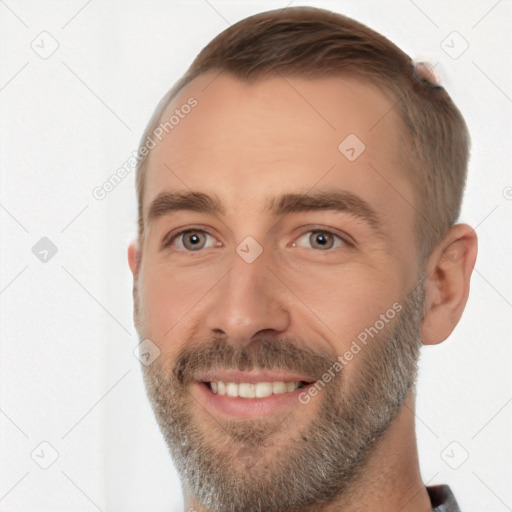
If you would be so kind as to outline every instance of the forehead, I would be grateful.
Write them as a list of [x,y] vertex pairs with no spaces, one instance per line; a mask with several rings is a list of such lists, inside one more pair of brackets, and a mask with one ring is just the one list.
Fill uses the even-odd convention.
[[[150,154],[147,169],[144,203],[145,216],[152,200],[163,191],[199,191],[215,196],[224,204],[227,214],[237,215],[241,210],[262,213],[269,203],[268,197],[300,190],[336,186],[362,196],[389,220],[409,218],[409,226],[402,225],[402,229],[412,228],[414,193],[402,160],[402,146],[403,126],[395,107],[395,101],[376,87],[357,78],[341,77],[311,79],[277,76],[250,82],[239,80],[226,73],[208,73],[198,77],[181,90],[162,116],[163,123],[174,117]],[[182,108],[196,101],[194,108]]]
[[[403,128],[395,108],[396,100],[374,85],[354,77],[332,77],[312,80],[303,78],[278,76],[246,82],[225,73],[218,74],[209,73],[198,77],[185,87],[167,108],[162,117],[163,122],[170,119],[177,123],[164,134],[165,144],[159,146],[153,153],[165,157],[164,152],[177,163],[190,157],[189,151],[208,149],[212,156],[222,153],[228,148],[230,156],[237,152],[242,156],[262,158],[263,149],[269,159],[277,158],[289,149],[299,156],[305,155],[310,160],[317,159],[319,153],[310,149],[326,149],[329,155],[339,156],[338,145],[347,134],[356,135],[366,146],[366,156],[379,150],[379,158],[388,157],[400,164],[399,133]],[[198,103],[187,116],[175,117],[192,97]]]

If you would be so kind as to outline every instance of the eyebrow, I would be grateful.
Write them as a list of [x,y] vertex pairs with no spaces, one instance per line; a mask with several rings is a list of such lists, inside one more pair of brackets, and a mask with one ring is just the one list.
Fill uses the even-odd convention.
[[[382,224],[375,210],[364,200],[359,196],[349,191],[338,189],[327,189],[314,192],[307,191],[303,192],[286,194],[267,198],[266,206],[270,213],[277,217],[293,213],[311,211],[332,210],[346,213],[367,223],[377,234],[382,235]],[[154,199],[149,208],[148,217],[148,223],[154,222],[159,218],[176,211],[188,210],[212,215],[225,214],[225,209],[219,199],[201,192],[189,191],[182,191],[178,192],[162,192]]]
[[186,210],[199,212],[209,214],[225,214],[225,209],[219,200],[206,194],[199,192],[186,191],[184,192],[162,192],[158,194],[149,207],[148,218],[148,223],[152,223],[161,217],[176,211]]
[[377,233],[382,234],[382,225],[376,212],[367,202],[357,195],[349,191],[337,189],[328,189],[319,191],[312,193],[308,192],[287,194],[277,197],[273,197],[269,199],[267,205],[269,210],[276,216],[280,216],[292,213],[309,211],[330,210],[342,212],[346,213],[365,222]]

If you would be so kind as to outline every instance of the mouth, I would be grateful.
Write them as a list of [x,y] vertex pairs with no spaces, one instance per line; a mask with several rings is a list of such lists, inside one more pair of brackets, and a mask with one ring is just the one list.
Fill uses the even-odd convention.
[[205,408],[211,413],[215,415],[244,418],[252,418],[274,414],[301,405],[299,395],[315,384],[316,380],[308,376],[281,372],[245,371],[235,371],[212,372],[194,383],[203,399]]
[[280,381],[251,383],[247,382],[242,382],[238,383],[234,382],[214,381],[210,382],[204,382],[213,393],[224,396],[235,397],[239,397],[248,399],[263,398],[280,394],[289,393],[302,388],[312,383],[311,382],[301,381],[292,381],[288,382]]

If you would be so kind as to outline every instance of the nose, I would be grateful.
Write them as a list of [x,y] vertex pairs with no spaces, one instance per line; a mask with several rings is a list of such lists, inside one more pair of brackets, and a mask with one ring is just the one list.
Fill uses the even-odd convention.
[[237,343],[247,345],[258,335],[283,333],[288,328],[290,317],[286,305],[283,287],[273,273],[267,266],[266,259],[262,256],[249,264],[235,253],[232,268],[216,287],[215,293],[211,294],[206,317],[206,326],[210,332],[225,335]]

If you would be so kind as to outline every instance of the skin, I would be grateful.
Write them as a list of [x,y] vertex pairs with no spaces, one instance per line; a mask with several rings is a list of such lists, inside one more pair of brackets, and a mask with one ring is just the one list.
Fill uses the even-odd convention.
[[[423,263],[415,252],[413,225],[417,193],[400,160],[402,123],[392,107],[393,101],[376,88],[353,78],[268,78],[249,84],[224,74],[203,74],[185,87],[166,110],[171,113],[193,95],[199,103],[151,152],[143,201],[145,230],[143,239],[129,244],[128,260],[134,279],[134,321],[141,339],[150,338],[160,349],[160,357],[148,368],[143,368],[146,386],[155,410],[161,405],[160,425],[172,454],[180,455],[173,446],[178,434],[164,421],[172,417],[193,429],[183,438],[190,442],[205,439],[220,463],[229,456],[230,466],[223,470],[244,478],[247,489],[256,488],[258,478],[272,496],[271,482],[264,479],[270,472],[278,473],[283,456],[291,459],[300,445],[301,434],[329,415],[329,404],[335,404],[339,419],[348,414],[350,401],[362,389],[369,389],[367,369],[378,360],[398,321],[398,315],[326,388],[306,405],[297,404],[269,417],[246,423],[210,412],[194,382],[172,382],[173,369],[192,346],[200,353],[219,338],[219,360],[227,361],[228,348],[266,361],[264,340],[278,351],[274,361],[293,371],[285,355],[294,349],[303,356],[301,369],[314,367],[311,352],[322,354],[325,365],[349,350],[352,341],[395,303],[406,305],[412,291],[420,289],[421,318],[413,319],[414,308],[408,310],[410,331],[402,329],[413,345],[416,331],[423,344],[438,344],[448,337],[459,320],[468,298],[470,278],[478,250],[475,231],[466,224],[455,224]],[[383,512],[429,512],[431,505],[420,475],[414,426],[414,385],[389,414],[389,423],[376,441],[365,440],[365,455],[329,502],[292,510],[338,511],[379,510]],[[267,196],[339,187],[358,195],[371,205],[381,219],[383,235],[379,238],[365,222],[343,211],[303,211],[276,218],[265,208]],[[222,216],[183,210],[147,223],[147,207],[161,191],[200,191],[218,198],[227,210]],[[209,232],[206,247],[194,253],[182,245],[185,236],[175,240],[173,246],[162,249],[162,241],[170,232],[191,227]],[[341,141],[352,132],[366,145],[366,150],[352,163],[337,150]],[[323,228],[342,237],[348,235],[352,246],[337,238],[336,247],[326,249],[312,244],[311,229]],[[181,472],[186,510],[213,511],[198,499],[196,490]],[[249,235],[264,249],[261,255],[249,265],[235,249]],[[409,360],[405,377],[415,380],[415,367]],[[214,360],[207,360],[198,367],[209,368]]]

